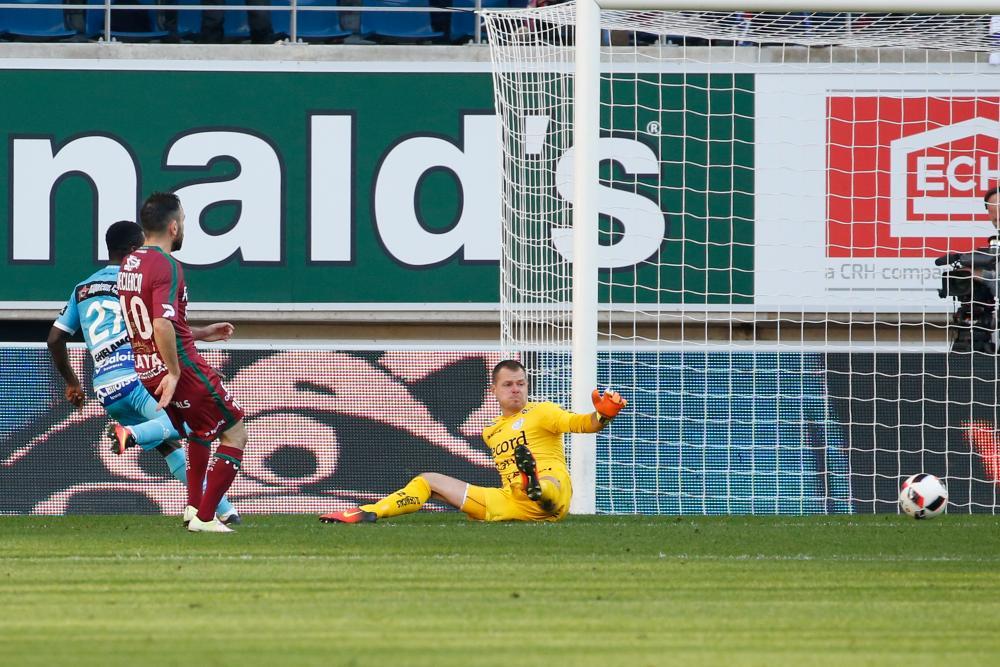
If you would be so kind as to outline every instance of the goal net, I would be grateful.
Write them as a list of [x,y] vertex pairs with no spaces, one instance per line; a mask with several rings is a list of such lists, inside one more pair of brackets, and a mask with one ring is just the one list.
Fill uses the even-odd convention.
[[[1000,180],[1000,67],[989,64],[1000,22],[985,15],[938,15],[621,11],[600,12],[600,137],[587,147],[599,162],[598,208],[597,385],[618,388],[630,401],[628,410],[589,449],[596,481],[576,490],[584,510],[605,513],[809,513],[896,512],[899,482],[915,472],[934,473],[949,485],[951,512],[996,512],[1000,479],[995,341],[995,266],[989,262],[996,212],[983,197]],[[487,13],[503,175],[502,344],[530,366],[534,395],[571,405],[572,355],[573,323],[573,283],[574,151],[574,43],[577,7],[568,2],[540,9]]]

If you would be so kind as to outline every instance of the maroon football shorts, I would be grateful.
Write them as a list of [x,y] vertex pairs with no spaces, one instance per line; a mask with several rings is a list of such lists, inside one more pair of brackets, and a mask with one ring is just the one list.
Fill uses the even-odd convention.
[[[166,408],[166,412],[179,434],[206,442],[212,442],[223,432],[235,425],[244,418],[245,414],[228,389],[223,385],[217,372],[206,364],[194,366],[182,365],[181,374],[171,401]],[[159,382],[159,377],[152,388],[148,388],[152,394]]]

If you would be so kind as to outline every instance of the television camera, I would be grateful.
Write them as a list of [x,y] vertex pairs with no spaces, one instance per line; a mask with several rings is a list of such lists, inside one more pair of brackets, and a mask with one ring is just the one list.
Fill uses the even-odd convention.
[[951,267],[942,273],[942,286],[938,291],[940,298],[955,298],[959,304],[949,327],[954,333],[951,352],[976,352],[995,353],[994,333],[997,325],[997,265],[1000,258],[1000,238],[991,236],[988,246],[966,253],[950,253],[935,260],[935,265]]

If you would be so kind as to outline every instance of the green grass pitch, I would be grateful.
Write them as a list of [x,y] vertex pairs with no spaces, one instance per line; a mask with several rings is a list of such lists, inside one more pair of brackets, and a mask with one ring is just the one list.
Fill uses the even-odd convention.
[[997,517],[954,515],[923,523],[896,516],[818,517],[572,517],[560,524],[492,525],[469,522],[456,514],[423,513],[373,525],[322,525],[312,516],[249,516],[237,535],[188,535],[174,517],[0,517],[0,665],[130,665],[403,665],[602,665],[1000,665],[1000,528]]

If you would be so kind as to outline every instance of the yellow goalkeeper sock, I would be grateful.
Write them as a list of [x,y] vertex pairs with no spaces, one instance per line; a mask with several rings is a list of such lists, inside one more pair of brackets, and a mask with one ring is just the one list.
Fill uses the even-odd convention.
[[553,512],[557,509],[557,504],[561,494],[561,488],[549,478],[541,478],[539,482],[541,490],[541,496],[537,502],[542,509],[547,512]]
[[376,513],[379,519],[407,514],[419,510],[421,506],[427,502],[432,492],[429,484],[424,478],[417,476],[401,489],[383,498],[375,503],[359,506],[362,510]]

